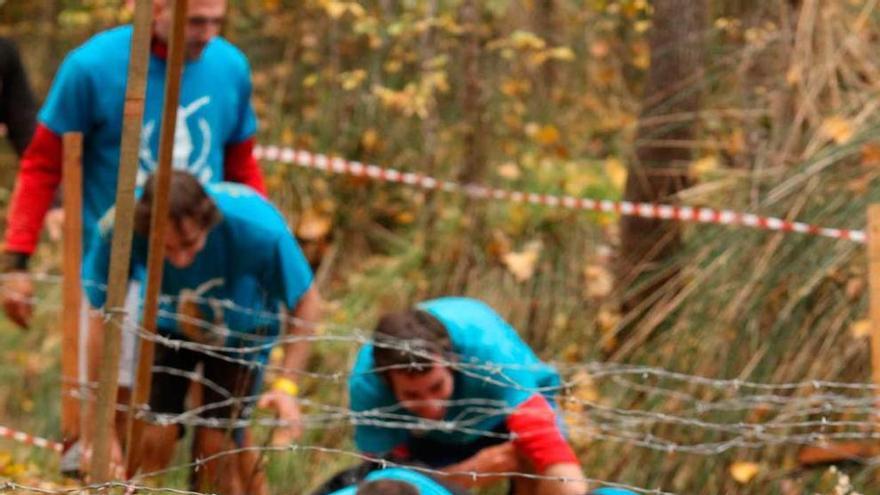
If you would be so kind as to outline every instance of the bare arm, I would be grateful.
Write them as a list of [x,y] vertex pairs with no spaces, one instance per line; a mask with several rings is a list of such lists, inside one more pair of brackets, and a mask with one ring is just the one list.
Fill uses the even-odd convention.
[[560,478],[571,481],[542,480],[538,485],[537,495],[582,495],[586,493],[588,488],[582,471],[580,465],[573,463],[562,463],[552,465],[547,468],[543,475],[550,478]]
[[[314,335],[314,326],[319,320],[321,316],[321,299],[317,290],[313,285],[303,296],[293,312],[289,314],[291,318],[287,325],[287,336],[306,337]],[[309,340],[295,340],[284,344],[284,356],[283,365],[285,377],[295,381],[299,373],[304,369],[308,359],[310,344]]]
[[[274,408],[279,419],[286,422],[287,426],[276,429],[273,435],[273,444],[278,445],[286,445],[301,434],[301,427],[299,407],[295,398],[298,392],[297,379],[307,362],[310,345],[309,340],[295,340],[284,344],[283,371],[262,396],[258,403],[259,407]],[[314,333],[314,326],[321,316],[321,300],[316,288],[312,287],[303,295],[294,311],[289,313],[291,319],[286,326],[288,336],[307,337]]]

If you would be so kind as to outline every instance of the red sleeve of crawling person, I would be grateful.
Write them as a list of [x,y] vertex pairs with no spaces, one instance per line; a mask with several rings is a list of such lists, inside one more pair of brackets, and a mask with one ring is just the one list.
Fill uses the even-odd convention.
[[575,464],[579,462],[573,450],[562,433],[557,422],[557,414],[545,397],[540,394],[535,394],[516,408],[507,418],[507,427],[514,437],[514,443],[519,451],[534,464],[537,473],[543,473],[551,466],[558,464]]
[[[37,126],[34,137],[21,159],[21,167],[9,207],[8,222],[5,238],[4,251],[32,254],[36,247],[44,218],[53,202],[62,175],[62,137],[41,124]],[[254,137],[241,142],[229,145],[225,148],[224,169],[224,180],[241,183],[250,186],[264,196],[266,195],[264,179],[259,164],[253,155]]]

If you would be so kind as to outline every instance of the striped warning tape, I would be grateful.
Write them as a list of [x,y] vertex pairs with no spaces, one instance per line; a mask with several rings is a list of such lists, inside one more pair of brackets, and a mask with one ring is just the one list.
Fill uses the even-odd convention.
[[0,425],[0,438],[7,438],[23,444],[36,447],[55,451],[59,453],[63,451],[63,445],[60,443],[11,429],[7,427]]
[[306,151],[274,146],[257,146],[254,151],[255,158],[292,164],[306,168],[414,186],[429,190],[437,190],[462,193],[470,197],[481,199],[492,199],[513,202],[617,214],[644,218],[747,227],[765,230],[807,234],[862,243],[866,242],[865,231],[822,227],[804,223],[734,211],[676,205],[605,200],[519,191],[488,187],[474,184],[461,184],[453,181],[437,179],[426,175],[387,168]]

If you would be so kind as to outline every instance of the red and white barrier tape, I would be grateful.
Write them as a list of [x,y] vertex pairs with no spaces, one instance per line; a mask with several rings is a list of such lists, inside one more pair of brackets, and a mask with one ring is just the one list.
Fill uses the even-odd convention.
[[7,438],[23,444],[36,447],[55,451],[59,453],[63,451],[63,446],[61,443],[52,441],[47,439],[31,435],[2,426],[0,426],[0,438]]
[[481,199],[491,199],[538,205],[617,214],[644,218],[724,225],[740,226],[764,230],[799,233],[866,243],[865,231],[822,227],[804,223],[740,212],[699,207],[607,200],[516,191],[471,184],[462,184],[451,181],[438,179],[421,174],[396,170],[306,151],[274,146],[257,146],[254,151],[255,158],[282,162],[327,172],[415,186],[423,189],[462,193],[470,197]]

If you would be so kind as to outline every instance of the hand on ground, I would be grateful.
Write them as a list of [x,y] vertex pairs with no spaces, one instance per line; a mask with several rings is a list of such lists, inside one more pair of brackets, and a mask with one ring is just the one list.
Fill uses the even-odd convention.
[[301,436],[302,432],[301,415],[297,401],[292,395],[279,390],[271,390],[264,393],[261,397],[258,403],[258,407],[262,408],[273,409],[276,413],[277,418],[285,424],[278,427],[274,430],[272,441],[273,445],[280,446],[288,445]]
[[516,472],[520,472],[520,461],[519,456],[513,442],[506,442],[498,445],[482,449],[477,455],[479,457],[478,464],[484,472],[491,473]]

